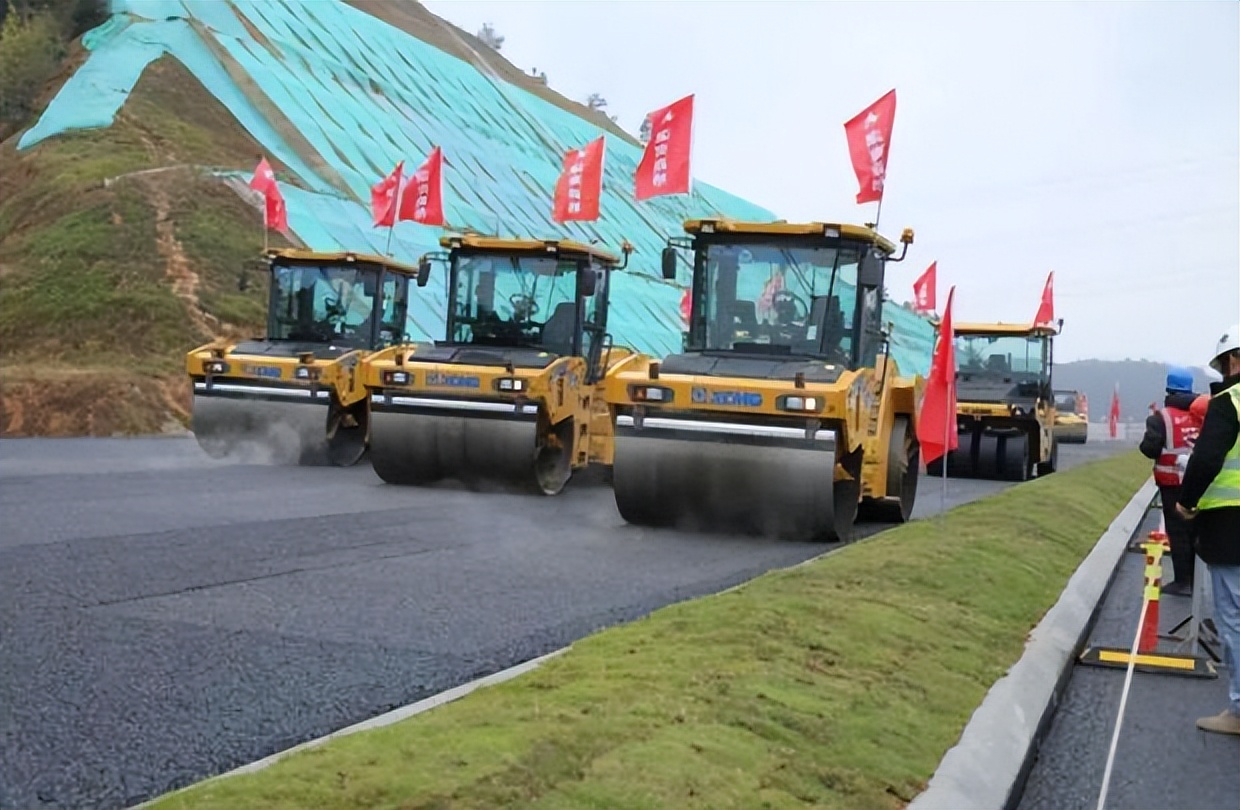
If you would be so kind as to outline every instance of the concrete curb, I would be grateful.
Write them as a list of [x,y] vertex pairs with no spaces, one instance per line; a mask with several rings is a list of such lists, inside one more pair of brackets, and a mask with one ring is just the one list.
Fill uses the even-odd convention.
[[501,683],[533,670],[550,660],[570,650],[570,645],[536,658],[463,684],[323,736],[275,753],[269,756],[172,792],[164,794],[134,806],[129,810],[141,810],[193,787],[238,775],[252,773],[262,770],[290,755],[323,745],[333,739],[386,726],[457,700],[480,688]]
[[1157,490],[1152,477],[1134,495],[1073,574],[1057,602],[1031,632],[1021,659],[990,690],[967,724],[957,744],[946,753],[925,790],[906,806],[908,810],[1006,810],[1016,803],[1041,740],[1068,679],[1074,661],[1097,614],[1103,596],[1132,535],[1137,531]]

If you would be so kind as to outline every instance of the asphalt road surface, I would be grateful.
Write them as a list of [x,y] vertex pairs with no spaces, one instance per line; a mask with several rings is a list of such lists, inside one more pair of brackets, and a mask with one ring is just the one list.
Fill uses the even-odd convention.
[[[190,438],[138,439],[0,440],[0,808],[125,807],[563,646],[602,627],[638,617],[663,605],[719,590],[822,553],[826,546],[640,529],[623,523],[606,486],[571,486],[556,499],[384,485],[366,464],[344,470],[231,464],[208,459]],[[1061,468],[1131,447],[1130,442],[1061,447]],[[951,480],[949,506],[997,492],[1003,483]],[[940,481],[924,479],[915,515],[924,517],[940,508]]]

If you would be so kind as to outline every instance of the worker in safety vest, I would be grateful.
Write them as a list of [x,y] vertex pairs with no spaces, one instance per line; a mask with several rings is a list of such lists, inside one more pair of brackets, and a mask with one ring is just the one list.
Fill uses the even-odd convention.
[[1208,568],[1213,596],[1214,620],[1223,643],[1229,690],[1229,706],[1216,716],[1197,719],[1197,727],[1207,731],[1240,735],[1240,323],[1231,327],[1218,343],[1210,366],[1224,376],[1222,382],[1211,384],[1211,396],[1202,426],[1185,470],[1177,510],[1193,522],[1197,530],[1197,554]]
[[1162,408],[1151,406],[1153,412],[1147,417],[1145,433],[1139,447],[1141,454],[1155,461],[1153,474],[1160,493],[1165,527],[1170,541],[1174,581],[1163,586],[1161,592],[1173,595],[1191,595],[1193,584],[1195,526],[1177,514],[1176,505],[1179,499],[1184,468],[1202,423],[1201,417],[1190,412],[1194,399],[1192,374],[1187,368],[1171,367],[1166,376],[1166,397]]

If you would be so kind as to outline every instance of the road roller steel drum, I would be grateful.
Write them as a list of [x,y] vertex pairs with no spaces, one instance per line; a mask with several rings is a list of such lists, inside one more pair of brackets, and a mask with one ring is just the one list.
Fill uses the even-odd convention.
[[450,479],[476,489],[512,489],[550,495],[560,492],[577,469],[611,462],[613,419],[598,385],[606,373],[637,357],[628,349],[607,345],[605,339],[611,270],[623,267],[616,255],[573,241],[489,238],[471,234],[441,238],[447,253],[429,254],[419,264],[418,284],[428,284],[433,261],[445,264],[448,305],[446,339],[412,353],[399,346],[375,353],[364,362],[362,376],[371,411],[371,463],[385,483],[423,486]]
[[749,223],[724,220],[692,220],[684,224],[690,238],[675,237],[663,253],[663,276],[676,280],[680,248],[692,251],[691,305],[684,352],[656,361],[642,357],[606,377],[606,394],[617,413],[613,485],[618,510],[627,523],[701,531],[728,531],[804,540],[848,541],[859,516],[899,522],[910,517],[916,492],[919,451],[915,436],[916,405],[924,385],[920,377],[903,378],[889,354],[881,319],[885,263],[902,259],[913,237],[906,229],[900,258],[891,258],[896,246],[867,227],[813,223]]
[[359,364],[372,350],[405,341],[409,281],[417,269],[367,254],[274,250],[266,255],[270,281],[267,330],[264,338],[235,342],[218,340],[189,352],[186,365],[193,389],[192,431],[203,450],[213,457],[256,463],[348,466],[357,462],[366,452],[370,424],[368,403],[359,376]]

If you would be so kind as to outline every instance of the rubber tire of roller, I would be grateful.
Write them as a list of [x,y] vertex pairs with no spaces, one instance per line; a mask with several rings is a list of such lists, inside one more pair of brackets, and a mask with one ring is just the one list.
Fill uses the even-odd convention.
[[1029,479],[1032,469],[1032,464],[1030,460],[1029,441],[1027,433],[1021,435],[1004,437],[1001,472],[1003,479],[1015,482],[1022,482]]
[[894,421],[888,448],[888,470],[886,490],[889,497],[862,502],[860,513],[864,519],[884,522],[905,523],[911,516],[915,502],[917,486],[919,481],[920,449],[916,436],[912,434],[908,416],[897,416]]
[[1058,455],[1058,447],[1059,443],[1057,439],[1052,436],[1050,457],[1047,462],[1039,462],[1036,468],[1038,478],[1054,473],[1057,469]]

